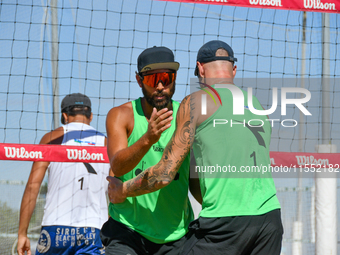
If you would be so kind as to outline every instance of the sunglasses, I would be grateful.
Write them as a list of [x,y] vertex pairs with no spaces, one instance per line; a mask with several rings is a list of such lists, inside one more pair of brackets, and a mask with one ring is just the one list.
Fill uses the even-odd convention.
[[169,85],[175,81],[176,77],[176,72],[159,72],[161,73],[146,74],[140,75],[141,78],[144,84],[150,87],[155,88],[156,88],[160,80],[162,82],[164,87],[168,86]]

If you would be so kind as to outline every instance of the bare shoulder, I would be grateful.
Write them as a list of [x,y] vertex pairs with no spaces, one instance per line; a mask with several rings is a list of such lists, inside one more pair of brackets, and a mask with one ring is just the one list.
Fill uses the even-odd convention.
[[[215,103],[211,97],[212,96],[205,96],[204,98],[205,102],[203,105],[202,100],[203,95],[207,95],[207,91],[200,90],[191,94],[184,98],[181,104],[182,108],[181,113],[182,119],[186,119],[190,118],[190,123],[192,128],[194,129],[210,116],[219,106],[220,105]],[[204,112],[205,109],[205,114]]]
[[60,127],[52,131],[45,134],[42,138],[40,142],[40,144],[61,144],[63,139],[64,131],[63,127]]
[[183,117],[183,113],[184,114],[188,113],[188,111],[190,108],[190,95],[187,96],[182,100],[178,109],[177,117],[178,116]]
[[207,119],[215,113],[217,109],[221,106],[221,103],[219,95],[217,91],[213,90],[209,87],[205,87],[204,90],[200,90],[192,94],[191,101],[191,113],[194,117],[196,122],[196,126],[198,126]]
[[121,118],[127,118],[133,116],[133,111],[132,104],[130,101],[119,106],[113,108],[108,112],[107,119],[109,119],[114,118],[112,119]]
[[130,101],[119,106],[112,108],[108,113],[106,120],[106,124],[107,132],[114,129],[119,128],[119,129],[124,128],[126,129],[127,133],[130,133],[133,128],[134,122],[133,109],[132,104]]
[[192,95],[190,94],[186,96],[181,102],[181,104],[185,105],[186,104],[191,101],[190,100],[190,99]]
[[182,109],[185,109],[186,111],[190,111],[191,114],[195,113],[196,109],[198,109],[198,105],[199,107],[201,103],[201,97],[202,91],[197,91],[187,96],[183,99],[181,103]]

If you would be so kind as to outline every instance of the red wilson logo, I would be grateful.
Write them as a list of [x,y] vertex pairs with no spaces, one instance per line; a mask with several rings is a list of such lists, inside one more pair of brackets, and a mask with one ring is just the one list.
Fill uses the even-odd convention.
[[79,150],[77,149],[66,149],[67,153],[67,158],[72,160],[89,160],[104,161],[104,155],[101,153],[88,153],[86,149]]
[[314,158],[314,156],[310,155],[312,156],[295,156],[297,160],[297,164],[300,165],[309,165],[311,164],[323,166],[328,166],[329,164],[329,160],[327,159],[318,159]]
[[34,159],[43,159],[41,151],[25,151],[27,150],[23,147],[18,148],[12,147],[4,147],[5,151],[5,157],[10,158],[16,158],[21,159],[19,158]]
[[336,10],[335,5],[335,3],[323,3],[319,0],[304,0],[304,7],[306,8],[313,9],[330,10]]
[[249,0],[249,3],[253,5],[257,5],[270,6],[282,6],[281,1],[282,0]]

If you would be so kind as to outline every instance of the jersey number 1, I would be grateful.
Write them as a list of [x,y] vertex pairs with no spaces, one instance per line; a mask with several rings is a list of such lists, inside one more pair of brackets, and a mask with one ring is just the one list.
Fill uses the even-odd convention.
[[[83,163],[85,166],[88,172],[88,173],[93,174],[97,174],[97,173],[92,166],[88,163]],[[80,186],[81,191],[83,189],[83,185],[84,177],[83,177],[77,181],[80,182],[81,182],[81,188]]]
[[[263,138],[260,134],[260,132],[264,133],[265,131],[263,127],[261,126],[251,126],[247,124],[246,125],[246,126],[254,135],[257,140],[258,144],[261,146],[262,146],[266,147],[265,142]],[[254,166],[257,166],[256,159],[256,155],[254,150],[253,153],[250,154],[250,158],[252,158],[253,156],[254,162]]]

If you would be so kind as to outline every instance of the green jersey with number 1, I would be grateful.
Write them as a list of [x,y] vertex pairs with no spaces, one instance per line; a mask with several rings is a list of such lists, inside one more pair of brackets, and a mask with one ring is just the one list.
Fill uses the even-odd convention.
[[[193,220],[193,213],[188,196],[189,172],[189,157],[187,157],[181,166],[174,180],[167,186],[157,191],[147,194],[135,197],[129,197],[121,204],[109,204],[109,214],[115,220],[124,224],[149,240],[155,243],[165,243],[177,240],[184,236],[187,231],[189,223]],[[171,123],[171,127],[163,132],[158,142],[153,145],[134,169],[119,178],[124,182],[133,178],[146,169],[158,163],[162,156],[164,149],[171,138],[175,129],[175,123],[177,111],[179,107],[179,103],[172,100],[173,110],[173,119]],[[132,132],[128,139],[128,146],[130,146],[140,139],[146,132],[148,128],[148,122],[144,115],[141,104],[140,98],[131,102],[133,107],[134,117],[134,127]]]
[[[270,167],[269,149],[271,133],[271,124],[267,116],[255,115],[249,109],[247,102],[247,92],[243,91],[244,101],[244,115],[233,115],[233,96],[229,89],[220,87],[217,91],[221,98],[222,104],[215,113],[197,127],[193,147],[196,163],[195,171],[199,174],[201,190],[203,199],[202,210],[199,216],[206,217],[220,217],[254,215],[260,215],[281,207],[276,195],[276,189],[271,175],[268,171]],[[255,109],[261,110],[263,109],[256,97],[253,96],[253,105]]]

